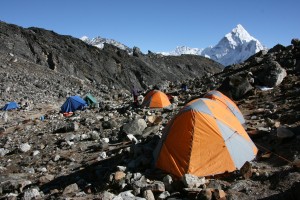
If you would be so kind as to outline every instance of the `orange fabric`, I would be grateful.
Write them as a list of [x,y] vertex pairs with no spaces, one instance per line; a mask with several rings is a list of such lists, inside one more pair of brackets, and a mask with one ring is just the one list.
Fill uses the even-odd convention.
[[[189,173],[199,176],[204,176],[208,174],[217,174],[222,173],[226,171],[234,171],[235,169],[234,164],[230,157],[229,153],[225,147],[223,138],[220,132],[217,127],[215,120],[210,115],[204,114],[202,116],[198,116],[195,119],[195,125],[194,138],[192,142],[192,152],[190,158],[191,161],[188,172]],[[196,113],[196,115],[200,115],[202,114]],[[200,132],[202,134],[196,134]]]
[[68,117],[73,115],[73,112],[66,112],[68,113],[63,113],[63,116]]
[[[193,121],[188,119],[192,118],[192,113],[187,112],[179,116],[174,122],[170,131],[172,132],[175,130],[174,134],[169,134],[166,139],[162,147],[161,151],[160,158],[157,162],[157,166],[178,176],[186,171],[187,171],[189,162],[189,155],[190,153],[193,129]],[[181,123],[181,121],[185,121],[187,123]],[[181,145],[185,143],[187,145]],[[172,166],[177,166],[175,168]]]
[[250,139],[248,135],[244,129],[241,125],[239,121],[231,112],[226,109],[224,109],[225,107],[218,103],[216,103],[213,101],[203,100],[207,103],[206,104],[210,109],[213,113],[214,116],[230,127],[234,127],[234,129],[236,129],[238,133],[242,134],[245,137]]
[[203,97],[208,98],[214,100],[215,100],[221,103],[221,105],[226,106],[224,107],[228,108],[227,103],[228,103],[235,107],[235,109],[241,113],[241,112],[236,104],[228,97],[222,93],[218,91],[216,91],[221,97],[218,96],[213,94],[208,94]]
[[142,104],[142,106],[145,106],[151,108],[163,108],[168,106],[171,105],[171,104],[168,97],[165,93],[162,92],[157,90],[152,90],[154,91],[151,91],[146,95]]
[[[219,174],[236,170],[235,164],[225,143],[222,133],[225,130],[220,130],[217,121],[227,127],[234,134],[238,134],[251,144],[253,144],[253,155],[257,155],[257,149],[244,129],[236,117],[228,110],[223,106],[216,102],[209,99],[201,99],[205,104],[205,108],[195,106],[195,108],[186,107],[199,100],[197,99],[189,103],[182,109],[180,113],[176,115],[163,131],[163,136],[164,140],[156,160],[156,167],[157,167],[178,177],[180,177],[187,173],[193,174],[197,176],[205,176]],[[199,111],[196,109],[205,110],[204,112]],[[210,111],[207,113],[207,107]]]

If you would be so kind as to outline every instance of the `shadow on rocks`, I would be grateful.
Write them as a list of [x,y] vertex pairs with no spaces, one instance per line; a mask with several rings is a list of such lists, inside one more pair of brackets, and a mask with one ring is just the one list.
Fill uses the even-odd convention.
[[[115,157],[99,161],[89,164],[85,167],[83,169],[79,168],[78,170],[71,174],[63,176],[60,176],[49,182],[40,186],[41,191],[42,191],[47,195],[51,194],[52,191],[55,190],[63,191],[66,187],[72,184],[76,183],[81,190],[84,191],[90,190],[90,192],[99,192],[106,188],[106,184],[105,183],[109,177],[111,170],[115,169],[117,165],[118,165],[122,162],[121,155],[114,156]],[[61,195],[61,193],[59,192],[53,195]]]

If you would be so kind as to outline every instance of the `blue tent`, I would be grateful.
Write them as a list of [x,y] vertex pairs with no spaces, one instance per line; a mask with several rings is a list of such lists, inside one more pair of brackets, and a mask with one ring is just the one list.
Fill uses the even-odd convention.
[[73,112],[77,110],[81,110],[85,107],[87,106],[86,100],[85,102],[81,97],[77,96],[71,96],[69,97],[68,97],[64,104],[61,107],[61,112],[65,113],[66,112]]
[[19,105],[15,102],[9,102],[2,108],[0,109],[3,110],[5,111],[19,108]]

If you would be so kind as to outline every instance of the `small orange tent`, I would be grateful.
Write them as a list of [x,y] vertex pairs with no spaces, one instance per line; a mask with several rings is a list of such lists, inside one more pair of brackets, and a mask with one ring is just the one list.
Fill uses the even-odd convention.
[[222,93],[216,90],[213,90],[204,95],[204,98],[208,98],[214,100],[218,102],[224,106],[234,114],[240,122],[242,124],[246,123],[242,113],[241,112],[238,107],[232,100]]
[[146,95],[141,106],[143,107],[156,108],[163,108],[171,105],[171,104],[167,95],[164,93],[158,90],[152,90]]
[[193,174],[197,176],[206,176],[220,174],[227,172],[231,172],[242,167],[245,162],[254,159],[258,150],[236,117],[223,106],[217,102],[210,99],[201,98],[192,101],[183,107],[180,111],[168,124],[163,131],[163,134],[154,152],[155,166],[178,177],[182,177],[185,173]]

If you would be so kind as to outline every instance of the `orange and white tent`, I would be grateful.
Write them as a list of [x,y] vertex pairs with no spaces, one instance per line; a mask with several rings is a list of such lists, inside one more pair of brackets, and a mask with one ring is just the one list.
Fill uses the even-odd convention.
[[214,100],[218,102],[222,105],[224,106],[229,110],[237,117],[241,124],[243,124],[245,123],[245,119],[244,119],[243,115],[238,107],[232,100],[222,93],[216,90],[213,90],[204,95],[204,98],[208,98]]
[[241,168],[245,162],[254,159],[258,150],[236,117],[223,106],[213,100],[205,98],[201,98],[192,101],[183,107],[180,111],[168,124],[165,128],[162,136],[154,152],[155,166],[178,177],[182,177],[186,173],[192,174],[198,176],[207,176],[231,172]]
[[141,106],[143,107],[156,108],[162,108],[170,106],[171,104],[167,95],[164,93],[158,90],[152,90],[146,95]]

